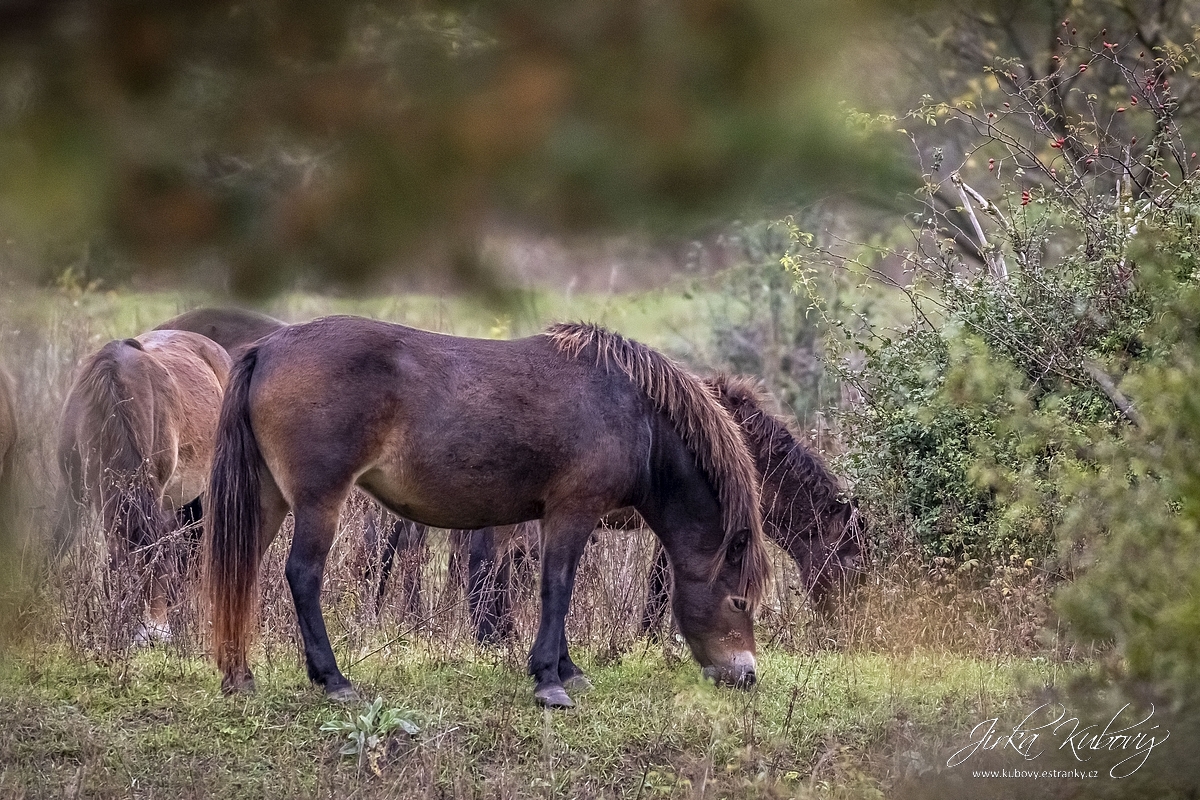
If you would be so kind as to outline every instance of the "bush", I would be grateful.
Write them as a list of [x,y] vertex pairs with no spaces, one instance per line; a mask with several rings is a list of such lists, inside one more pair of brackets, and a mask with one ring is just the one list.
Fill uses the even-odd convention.
[[[911,319],[897,330],[835,310],[820,281],[828,268],[883,275],[877,248],[836,248],[794,228],[792,250],[783,261],[827,327],[831,369],[855,392],[840,416],[855,493],[870,504],[884,548],[917,552],[925,558],[988,559],[995,565],[1019,560],[1078,577],[1061,591],[1059,609],[1078,640],[1114,646],[1104,668],[1138,697],[1187,704],[1200,700],[1200,396],[1200,182],[1173,116],[1178,106],[1160,75],[1181,65],[1163,58],[1144,68],[1120,71],[1132,93],[1154,109],[1153,143],[1136,159],[1096,121],[1066,120],[1065,135],[1006,127],[1008,114],[1036,120],[1045,81],[1031,81],[991,107],[927,105],[915,115],[931,124],[943,119],[966,123],[977,135],[962,166],[948,176],[941,172],[940,153],[928,169],[910,249],[887,250],[882,258],[905,266],[910,280],[895,282],[910,302]],[[1116,63],[1112,44],[1089,58]],[[990,199],[970,186],[982,180],[990,187]],[[961,205],[946,205],[947,192],[960,195]]]
[[[1139,414],[1120,386],[1123,373],[1154,359],[1164,346],[1144,335],[1162,302],[1193,282],[1190,269],[1177,270],[1153,284],[1140,280],[1141,259],[1132,243],[1148,231],[1166,231],[1178,264],[1194,264],[1195,248],[1178,235],[1195,205],[1196,186],[1174,115],[1177,105],[1158,75],[1163,62],[1117,73],[1155,109],[1155,141],[1131,164],[1128,145],[1115,140],[1111,130],[1081,119],[1066,119],[1064,134],[1030,122],[1043,113],[1042,100],[1058,77],[1033,80],[992,96],[949,104],[926,102],[909,116],[918,125],[952,127],[965,131],[964,162],[947,172],[942,147],[929,148],[914,134],[918,152],[930,151],[907,248],[838,244],[793,228],[793,248],[782,261],[829,330],[829,367],[852,391],[839,416],[857,494],[873,509],[884,549],[915,547],[923,557],[1002,560],[1051,557],[1074,489],[1069,477],[1094,467],[1093,443],[1118,439]],[[838,312],[824,277],[831,270],[890,284],[902,292],[911,307],[907,321],[891,328],[863,314]],[[1097,63],[1118,58],[1109,48],[1083,54]],[[890,122],[859,117],[868,127]],[[1100,100],[1087,100],[1098,120]],[[971,185],[986,186],[988,197]]]

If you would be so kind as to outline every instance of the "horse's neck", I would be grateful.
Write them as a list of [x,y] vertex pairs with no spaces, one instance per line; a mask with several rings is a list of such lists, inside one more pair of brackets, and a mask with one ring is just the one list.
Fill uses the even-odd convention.
[[721,539],[721,508],[713,487],[698,465],[695,456],[685,445],[678,433],[660,416],[654,433],[650,461],[651,467],[643,502],[636,506],[669,551],[686,535],[689,547],[703,546],[708,538],[713,538],[712,547],[718,546]]
[[765,532],[786,549],[795,540],[805,540],[817,534],[821,519],[835,513],[835,502],[818,482],[824,482],[826,478],[817,462],[808,463],[809,471],[802,480],[797,474],[796,459],[803,460],[795,451],[804,448],[783,424],[773,421],[746,427],[762,483]]

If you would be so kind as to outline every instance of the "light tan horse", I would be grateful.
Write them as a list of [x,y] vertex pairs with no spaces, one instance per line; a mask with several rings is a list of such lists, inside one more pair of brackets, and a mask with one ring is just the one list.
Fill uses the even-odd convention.
[[222,348],[202,335],[181,331],[153,331],[134,338],[109,342],[82,365],[68,394],[60,429],[58,459],[69,496],[60,526],[70,526],[58,539],[75,535],[80,509],[87,504],[101,516],[108,541],[111,562],[115,567],[133,557],[139,572],[148,572],[144,594],[149,611],[134,640],[139,643],[171,638],[167,617],[169,564],[155,546],[181,526],[177,516],[207,488],[216,426],[224,387],[230,371],[230,358]]

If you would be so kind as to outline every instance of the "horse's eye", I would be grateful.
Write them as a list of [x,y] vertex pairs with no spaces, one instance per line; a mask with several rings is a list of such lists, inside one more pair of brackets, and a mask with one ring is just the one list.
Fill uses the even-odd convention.
[[739,563],[748,545],[749,531],[740,531],[730,543],[727,549],[727,562],[731,564]]

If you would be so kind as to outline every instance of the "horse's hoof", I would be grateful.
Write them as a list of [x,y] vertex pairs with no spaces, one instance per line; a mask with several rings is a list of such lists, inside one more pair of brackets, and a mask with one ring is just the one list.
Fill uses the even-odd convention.
[[584,674],[580,673],[569,677],[563,681],[563,688],[572,692],[586,692],[594,688],[592,683]]
[[574,706],[574,703],[560,684],[544,687],[536,690],[534,696],[536,701],[541,705],[548,708],[569,708]]
[[339,704],[349,704],[359,702],[361,699],[357,691],[350,685],[347,685],[327,691],[327,699],[331,702]]

